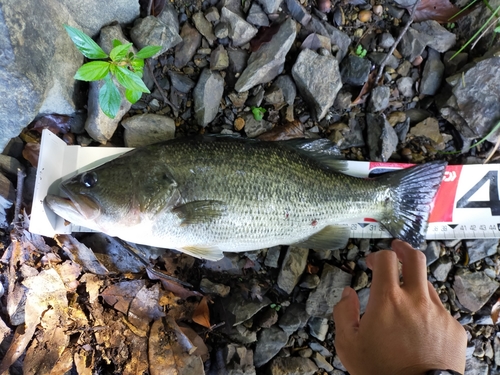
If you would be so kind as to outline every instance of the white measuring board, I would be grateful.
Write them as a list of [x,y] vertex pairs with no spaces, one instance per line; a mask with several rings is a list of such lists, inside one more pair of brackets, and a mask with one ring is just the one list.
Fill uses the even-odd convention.
[[[500,238],[500,206],[498,177],[500,164],[488,165],[459,165],[447,166],[444,177],[433,204],[426,237],[428,239],[457,239]],[[47,194],[59,194],[59,182],[104,163],[130,150],[130,148],[93,147],[69,146],[48,130],[43,130],[41,146],[30,225],[30,232],[47,236],[53,236],[59,233],[68,233],[88,230],[84,228],[68,225],[42,203]],[[346,173],[358,177],[372,177],[380,173],[412,166],[410,164],[349,161]],[[360,218],[343,224],[351,228],[351,238],[388,238],[392,237],[379,223],[369,218]]]

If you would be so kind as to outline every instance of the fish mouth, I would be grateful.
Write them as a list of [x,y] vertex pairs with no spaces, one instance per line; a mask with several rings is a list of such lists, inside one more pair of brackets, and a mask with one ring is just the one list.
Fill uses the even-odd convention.
[[89,222],[95,220],[101,213],[100,205],[92,198],[83,194],[74,194],[62,184],[61,189],[67,196],[67,198],[54,195],[47,195],[44,201],[50,209],[60,216],[68,221],[76,224],[80,224],[83,222]]

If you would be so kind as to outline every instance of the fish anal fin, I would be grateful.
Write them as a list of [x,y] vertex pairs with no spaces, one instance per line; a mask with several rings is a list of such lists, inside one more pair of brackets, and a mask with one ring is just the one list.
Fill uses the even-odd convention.
[[211,200],[204,200],[200,201],[189,202],[178,206],[171,210],[182,220],[181,225],[185,225],[207,223],[222,216],[226,210],[226,206],[221,201]]
[[185,246],[185,247],[178,249],[185,253],[194,257],[211,261],[217,261],[223,258],[224,254],[217,247],[207,246]]
[[334,250],[344,248],[347,244],[348,240],[350,236],[350,231],[348,227],[342,226],[329,225],[324,228],[318,232],[307,238],[299,243],[293,245],[301,247],[319,250]]

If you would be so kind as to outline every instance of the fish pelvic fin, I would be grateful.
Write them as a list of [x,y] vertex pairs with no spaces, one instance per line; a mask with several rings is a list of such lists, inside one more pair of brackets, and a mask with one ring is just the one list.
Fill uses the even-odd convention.
[[179,249],[181,251],[185,253],[194,257],[211,261],[217,261],[225,257],[221,250],[216,247],[206,246],[186,246]]
[[388,198],[385,211],[380,221],[384,226],[394,237],[405,241],[415,248],[420,248],[425,238],[432,203],[438,189],[442,180],[447,163],[443,161],[435,161],[405,169],[378,177],[377,179],[390,188],[390,198]]
[[348,227],[343,226],[339,226],[329,225],[319,231],[306,239],[298,243],[294,244],[294,246],[318,250],[334,250],[344,248],[347,244],[350,235],[350,231]]

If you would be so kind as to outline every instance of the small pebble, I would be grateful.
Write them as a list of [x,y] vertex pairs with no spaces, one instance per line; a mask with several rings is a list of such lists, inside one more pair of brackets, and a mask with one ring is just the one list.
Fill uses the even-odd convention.
[[245,124],[245,120],[243,118],[239,117],[237,118],[236,118],[234,122],[234,126],[237,131],[241,131],[244,128]]
[[370,22],[372,17],[372,12],[369,10],[361,10],[358,15],[359,22],[360,21],[364,23],[369,22]]
[[383,6],[378,4],[373,6],[373,13],[378,16],[381,16],[383,12]]

